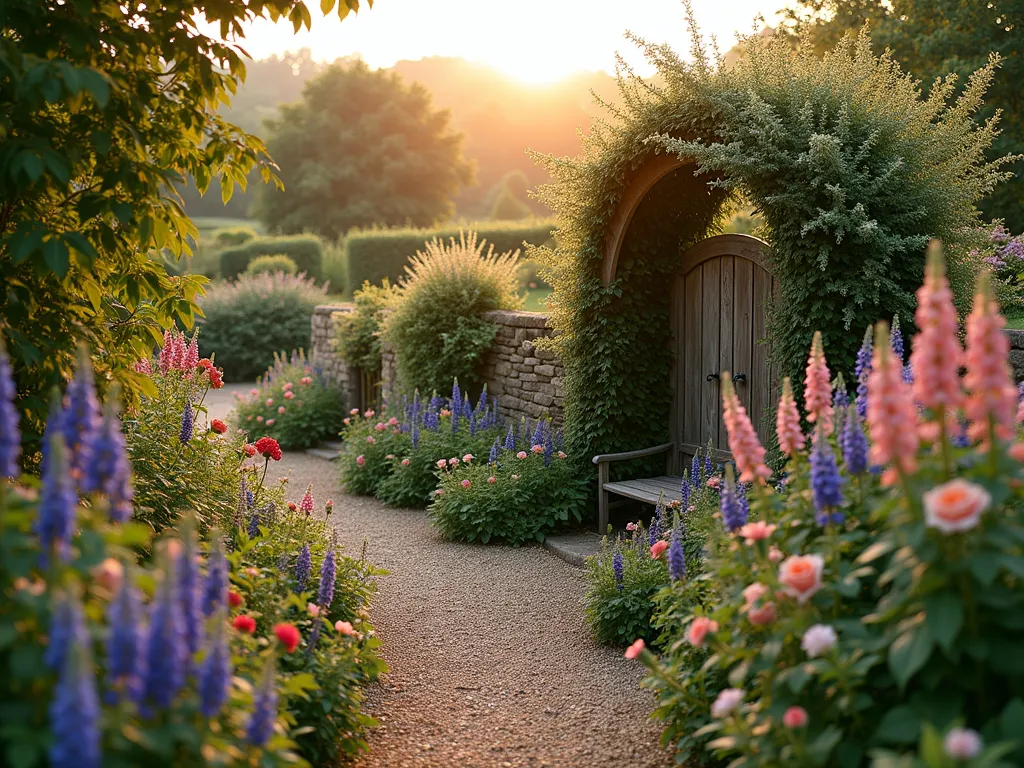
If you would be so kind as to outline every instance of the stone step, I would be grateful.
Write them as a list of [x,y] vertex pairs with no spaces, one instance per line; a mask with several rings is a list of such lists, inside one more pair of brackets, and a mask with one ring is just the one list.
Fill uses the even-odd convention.
[[542,545],[553,554],[566,562],[576,566],[582,567],[585,563],[587,557],[598,554],[601,548],[601,537],[595,533],[589,532],[573,532],[547,537]]
[[332,461],[336,459],[340,456],[340,451],[327,448],[310,448],[305,450],[305,454],[329,461]]
[[323,441],[319,447],[322,448],[337,451],[342,451],[344,443],[340,441]]

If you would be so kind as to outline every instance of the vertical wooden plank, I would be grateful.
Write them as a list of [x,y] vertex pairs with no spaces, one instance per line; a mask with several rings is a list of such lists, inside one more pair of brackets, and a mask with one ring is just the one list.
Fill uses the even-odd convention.
[[[671,344],[673,359],[670,376],[670,385],[672,393],[672,405],[669,426],[669,440],[677,444],[681,443],[683,423],[683,408],[685,394],[683,368],[685,351],[684,346],[685,332],[685,275],[679,274],[673,279],[670,310]],[[679,465],[678,448],[670,453],[670,471],[675,472],[675,468]]]
[[683,442],[691,444],[699,444],[701,424],[701,396],[703,383],[702,342],[702,268],[698,266],[687,274],[684,279],[685,307],[683,317],[683,364],[681,372],[682,400],[683,404],[682,431]]
[[[732,373],[736,371],[733,358],[734,312],[734,264],[736,260],[734,256],[723,256],[718,259],[720,266],[720,303],[719,354],[718,371],[722,373],[727,372]],[[723,420],[719,418],[719,428],[717,436],[711,434],[716,447],[723,450],[727,449],[728,442],[727,431]]]
[[733,359],[734,373],[743,373],[747,377],[745,381],[736,383],[736,389],[743,406],[750,412],[751,373],[753,348],[753,262],[741,257],[736,257],[734,267],[735,277],[734,286]]
[[720,389],[718,380],[706,381],[707,374],[712,373],[719,374],[720,320],[721,264],[719,259],[712,258],[702,264],[703,283],[702,330],[701,334],[703,367],[700,373],[700,384],[702,388],[701,407],[701,432],[699,444],[703,445],[710,439],[716,444],[718,440],[720,404]]
[[753,265],[753,294],[752,311],[753,345],[751,370],[749,374],[750,382],[750,413],[752,421],[762,440],[766,441],[771,431],[765,422],[774,393],[771,381],[768,363],[768,347],[764,342],[767,335],[767,309],[772,289],[772,276],[760,266]]

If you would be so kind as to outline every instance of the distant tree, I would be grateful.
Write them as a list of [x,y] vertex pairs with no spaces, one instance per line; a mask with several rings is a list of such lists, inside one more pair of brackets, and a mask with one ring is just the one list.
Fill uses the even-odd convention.
[[517,220],[529,217],[533,212],[526,201],[529,183],[523,171],[516,170],[508,173],[496,187],[493,194],[494,200],[491,210],[490,218],[496,220]]
[[454,211],[452,199],[461,187],[472,182],[473,168],[462,156],[462,136],[450,129],[448,111],[434,110],[429,93],[419,84],[406,85],[396,74],[379,70],[373,71],[362,61],[335,65],[306,84],[301,103],[281,106],[279,118],[268,121],[268,147],[279,167],[284,189],[262,188],[254,212],[269,230],[283,233],[314,232],[334,239],[354,227],[378,225],[429,225],[450,217]]
[[[807,34],[818,51],[828,50],[845,32],[858,30],[866,23],[870,25],[876,52],[889,48],[902,66],[929,87],[936,79],[951,73],[957,76],[962,87],[970,73],[985,65],[991,53],[999,54],[1001,62],[986,96],[987,107],[979,115],[986,119],[1001,109],[1000,132],[988,155],[993,158],[1024,150],[1024,100],[1020,85],[1024,78],[1024,4],[1018,0],[978,0],[972,3],[961,0],[797,0],[796,6],[783,11],[794,34]],[[1014,232],[1024,231],[1024,162],[1018,161],[1009,168],[1018,176],[999,186],[981,206],[985,216],[1003,218]]]

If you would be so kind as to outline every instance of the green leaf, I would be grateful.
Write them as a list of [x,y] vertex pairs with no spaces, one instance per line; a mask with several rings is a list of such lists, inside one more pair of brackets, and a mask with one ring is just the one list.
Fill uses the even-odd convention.
[[70,256],[68,248],[60,238],[56,237],[52,237],[43,244],[43,255],[46,265],[55,273],[62,278],[66,275],[70,264]]
[[905,705],[900,705],[889,710],[882,718],[875,733],[875,739],[888,743],[902,744],[911,743],[917,739],[921,726],[920,720],[911,708]]
[[807,746],[807,751],[813,762],[817,765],[825,765],[832,751],[842,738],[842,730],[831,725]]
[[1006,706],[1000,716],[1000,722],[1004,737],[1009,738],[1015,738],[1019,739],[1024,733],[1024,702],[1019,698],[1013,698]]
[[901,687],[905,686],[912,676],[924,666],[930,655],[934,646],[933,639],[926,624],[920,624],[902,633],[889,648],[888,661],[889,667],[894,677]]
[[925,610],[927,626],[934,640],[947,651],[951,650],[954,642],[963,625],[964,610],[960,597],[947,591],[928,596],[925,600]]

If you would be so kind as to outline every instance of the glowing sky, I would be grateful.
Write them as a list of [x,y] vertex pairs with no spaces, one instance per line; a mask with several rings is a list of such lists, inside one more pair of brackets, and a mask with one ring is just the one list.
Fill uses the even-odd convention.
[[[455,56],[488,64],[524,81],[549,82],[575,71],[602,69],[611,72],[614,66],[614,55],[618,50],[632,64],[643,62],[633,46],[622,38],[627,29],[654,42],[668,42],[678,53],[686,53],[689,44],[680,0],[423,0],[376,0],[374,6],[340,23],[334,15],[326,19],[320,14],[318,0],[306,0],[314,16],[312,30],[293,34],[291,24],[262,21],[252,24],[242,45],[255,59],[309,47],[317,60],[329,60],[357,53],[373,67],[386,67],[401,59],[417,59],[429,56]],[[704,35],[716,35],[723,52],[733,45],[735,31],[750,32],[755,15],[762,13],[769,24],[776,24],[776,12],[788,0],[693,0],[695,15]]]

